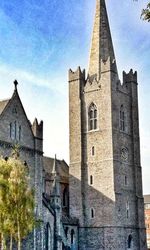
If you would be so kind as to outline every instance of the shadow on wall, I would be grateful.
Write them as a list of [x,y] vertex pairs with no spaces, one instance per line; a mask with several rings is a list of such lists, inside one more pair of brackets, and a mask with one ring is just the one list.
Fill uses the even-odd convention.
[[[85,174],[82,182],[73,176],[70,175],[70,184],[69,188],[70,200],[70,217],[75,217],[79,219],[79,233],[78,235],[79,249],[85,250],[118,249],[124,250],[127,249],[139,249],[140,244],[139,239],[139,233],[135,224],[130,218],[126,204],[123,204],[123,200],[120,193],[120,201],[116,201],[109,198],[94,188],[94,180],[91,176],[87,179]],[[77,249],[75,242],[70,249]],[[82,169],[84,173],[88,173],[87,169]],[[106,183],[106,190],[109,185],[109,183]],[[145,244],[143,239],[143,248]],[[84,167],[88,167],[84,165]]]

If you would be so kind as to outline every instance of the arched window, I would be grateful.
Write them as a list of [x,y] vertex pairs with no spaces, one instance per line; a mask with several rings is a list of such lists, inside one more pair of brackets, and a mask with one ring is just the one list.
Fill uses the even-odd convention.
[[125,113],[123,105],[121,105],[120,110],[120,129],[121,131],[125,131]]
[[96,130],[97,128],[97,108],[95,104],[93,103],[92,103],[89,108],[88,113],[88,122],[89,130]]
[[131,249],[132,239],[132,235],[129,235],[128,238],[128,249]]
[[75,244],[74,243],[74,235],[75,233],[73,229],[71,231],[71,245]]
[[46,241],[46,248],[44,249],[49,250],[51,249],[51,232],[49,223],[47,223],[46,226],[46,233],[45,237]]

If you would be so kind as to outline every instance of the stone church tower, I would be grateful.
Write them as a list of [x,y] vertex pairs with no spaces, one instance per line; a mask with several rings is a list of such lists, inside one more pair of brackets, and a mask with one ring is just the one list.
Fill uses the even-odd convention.
[[128,249],[137,250],[146,250],[146,244],[144,218],[144,211],[142,187],[142,179],[140,157],[140,151],[138,109],[137,80],[137,73],[132,70],[128,73],[123,72],[123,82],[121,83],[118,76],[116,63],[106,9],[105,0],[97,0],[95,20],[90,57],[88,76],[85,76],[85,71],[79,68],[74,72],[69,70],[69,103],[70,125],[70,203],[70,216],[79,218],[79,250],[100,250],[105,249],[124,250]]

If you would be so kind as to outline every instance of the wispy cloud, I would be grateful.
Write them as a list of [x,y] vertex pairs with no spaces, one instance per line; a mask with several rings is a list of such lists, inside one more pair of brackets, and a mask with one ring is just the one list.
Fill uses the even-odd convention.
[[0,65],[0,82],[4,82],[6,83],[11,82],[15,79],[16,79],[20,82],[28,84],[29,82],[30,84],[31,85],[45,87],[49,88],[53,93],[57,93],[57,92],[64,95],[64,87],[66,84],[66,80],[64,76],[60,77],[57,77],[57,76],[54,78],[50,76],[49,78],[43,77],[40,76],[42,75],[36,75],[30,72],[16,68],[11,67],[7,65],[1,64]]

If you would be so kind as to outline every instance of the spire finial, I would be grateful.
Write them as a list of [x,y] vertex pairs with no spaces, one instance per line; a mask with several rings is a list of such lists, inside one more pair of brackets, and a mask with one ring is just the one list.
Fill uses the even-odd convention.
[[14,82],[15,90],[17,90],[18,81],[16,79]]
[[56,164],[57,164],[56,159],[56,153],[55,156],[53,164],[53,168],[52,173],[55,174],[57,173]]
[[60,195],[60,184],[59,175],[57,169],[57,164],[56,153],[55,156],[54,160],[52,173],[54,177],[53,186],[53,192],[52,193],[56,195]]

